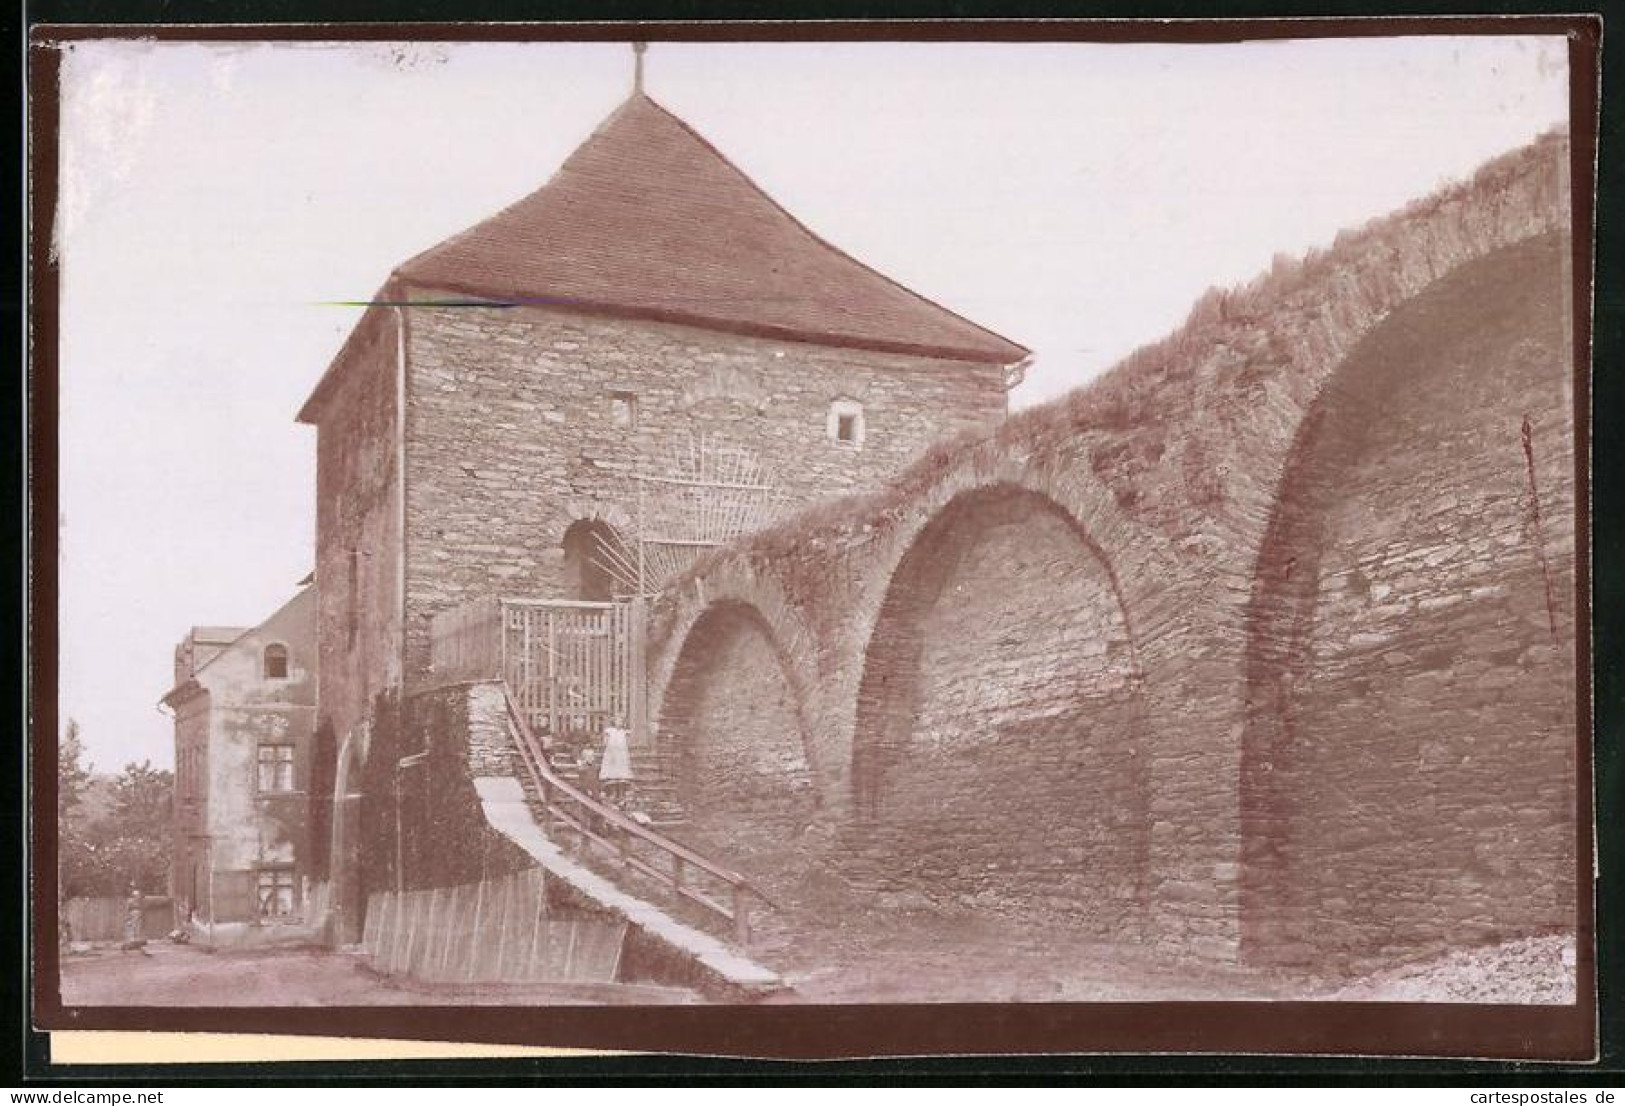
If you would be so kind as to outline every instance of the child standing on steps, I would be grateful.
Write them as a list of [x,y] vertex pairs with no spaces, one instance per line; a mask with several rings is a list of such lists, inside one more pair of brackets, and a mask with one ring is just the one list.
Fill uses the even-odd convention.
[[619,807],[624,804],[631,787],[633,776],[629,746],[629,738],[622,715],[616,714],[611,725],[605,728],[602,760],[599,767],[599,779],[606,797],[611,803]]

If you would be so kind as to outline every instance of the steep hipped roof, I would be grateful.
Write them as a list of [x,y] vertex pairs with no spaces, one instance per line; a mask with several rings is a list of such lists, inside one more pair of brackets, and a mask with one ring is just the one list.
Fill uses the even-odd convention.
[[1018,362],[1029,351],[899,286],[812,234],[687,125],[640,92],[627,99],[565,163],[548,184],[494,216],[403,264],[395,275],[412,285],[495,299],[527,301],[797,340],[994,363]]

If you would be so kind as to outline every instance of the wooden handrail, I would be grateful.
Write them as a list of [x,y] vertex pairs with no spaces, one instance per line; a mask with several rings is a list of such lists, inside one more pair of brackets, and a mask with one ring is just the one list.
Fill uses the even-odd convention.
[[[740,944],[748,943],[749,933],[742,896],[748,893],[772,907],[772,901],[739,872],[724,867],[631,818],[622,811],[582,791],[554,771],[510,689],[503,680],[504,704],[519,736],[522,758],[545,808],[584,835],[609,847],[614,847],[583,824],[574,814],[560,808],[552,793],[558,794],[630,838],[640,840],[672,858],[676,866],[671,875],[623,853],[622,860],[679,894],[734,922]],[[726,884],[732,892],[733,907],[724,906],[693,888],[684,886],[680,872],[684,863]]]

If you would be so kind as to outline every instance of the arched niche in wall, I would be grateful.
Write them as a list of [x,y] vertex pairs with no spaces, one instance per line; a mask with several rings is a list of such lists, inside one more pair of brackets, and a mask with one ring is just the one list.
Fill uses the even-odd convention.
[[881,882],[903,883],[941,905],[1040,913],[1103,936],[1124,936],[1143,921],[1148,833],[1143,685],[1134,641],[1111,566],[1073,518],[1054,500],[1011,483],[961,493],[922,529],[895,568],[867,647],[855,721],[851,780],[864,866]]

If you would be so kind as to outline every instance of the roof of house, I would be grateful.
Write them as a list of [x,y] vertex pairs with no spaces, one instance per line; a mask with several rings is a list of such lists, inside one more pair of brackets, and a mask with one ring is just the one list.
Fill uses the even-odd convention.
[[301,600],[314,601],[314,589],[310,586],[314,581],[314,571],[299,586],[299,590],[261,623],[253,627],[193,626],[188,636],[195,642],[224,647],[196,667],[188,678],[169,690],[159,701],[168,706],[200,686],[196,677],[239,643],[265,627]]
[[190,631],[189,637],[195,642],[207,644],[229,644],[246,632],[248,628],[238,627],[216,626],[193,626]]
[[690,127],[642,93],[636,91],[574,152],[546,185],[495,215],[402,264],[395,275],[409,285],[507,301],[531,302],[796,340],[998,364],[1017,362],[1030,352],[882,276],[810,232]]

